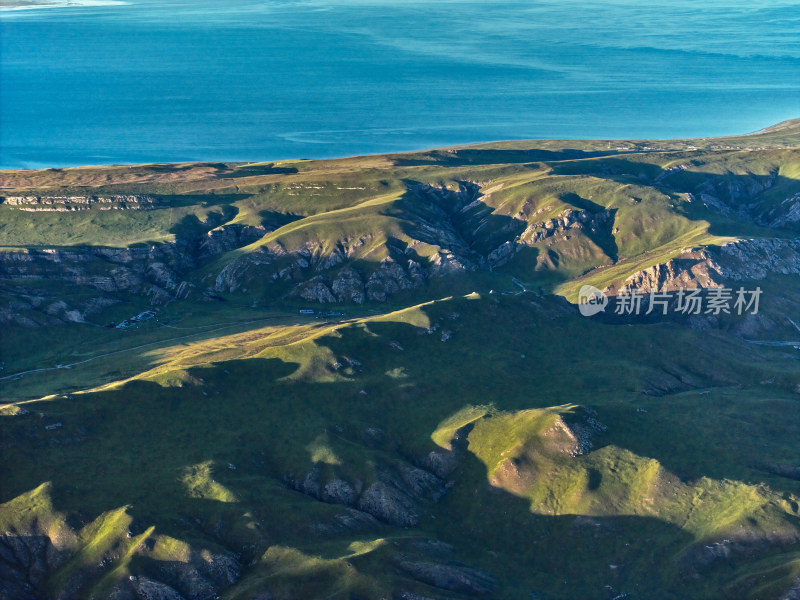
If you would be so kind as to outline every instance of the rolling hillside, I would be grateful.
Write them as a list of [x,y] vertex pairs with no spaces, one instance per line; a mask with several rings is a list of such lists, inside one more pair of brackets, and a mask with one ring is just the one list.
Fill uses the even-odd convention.
[[[800,598],[800,366],[800,120],[749,135],[725,139],[502,142],[405,154],[257,164],[166,164],[0,172],[0,599],[228,600],[340,599],[781,599]],[[614,311],[629,294],[663,294],[675,308],[684,288],[762,290],[758,312],[626,315]],[[606,291],[610,309],[589,319],[575,305],[584,284]]]

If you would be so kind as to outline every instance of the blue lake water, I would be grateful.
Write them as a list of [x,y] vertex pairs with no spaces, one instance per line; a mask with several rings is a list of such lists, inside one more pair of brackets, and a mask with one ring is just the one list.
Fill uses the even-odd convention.
[[800,114],[800,2],[636,1],[471,1],[282,0],[131,0],[128,4],[0,12],[0,162],[1,168],[194,160],[266,160],[376,153],[500,139],[674,137],[725,135],[752,131]]

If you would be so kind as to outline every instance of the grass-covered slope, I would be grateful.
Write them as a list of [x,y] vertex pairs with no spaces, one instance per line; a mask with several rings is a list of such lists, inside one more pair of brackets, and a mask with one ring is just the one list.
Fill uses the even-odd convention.
[[[262,164],[185,164],[2,172],[0,217],[0,599],[358,599],[792,598],[800,580],[800,475],[797,349],[800,295],[796,234],[800,216],[800,153],[796,121],[752,135],[718,140],[513,142],[396,155]],[[688,275],[701,284],[720,281],[764,289],[759,315],[585,319],[570,302],[585,282],[614,291],[661,265],[678,282]],[[732,267],[719,247],[741,241]],[[328,316],[299,314],[309,307]]]
[[[615,278],[668,259],[682,248],[723,241],[738,236],[768,236],[797,222],[786,201],[799,192],[797,150],[786,146],[798,134],[792,121],[774,132],[738,138],[738,145],[679,142],[598,146],[593,142],[554,143],[530,142],[525,150],[503,145],[348,159],[240,165],[211,164],[89,168],[3,172],[2,189],[7,201],[0,205],[0,246],[7,251],[23,248],[93,249],[135,247],[148,248],[190,284],[224,291],[251,289],[261,297],[284,297],[301,280],[321,275],[329,287],[340,267],[353,260],[365,283],[378,264],[390,257],[401,263],[412,259],[424,269],[453,255],[468,270],[504,266],[509,273],[550,287],[598,268],[614,267]],[[155,199],[139,211],[112,199],[128,196]],[[195,260],[163,259],[175,243]],[[558,223],[565,215],[583,219],[581,229]],[[308,270],[285,270],[301,258],[311,263]],[[278,285],[264,288],[263,283],[282,271]],[[68,198],[98,198],[102,201],[83,205]],[[12,202],[16,197],[45,199],[31,204]],[[348,261],[331,258],[338,250]]]
[[[798,481],[775,474],[777,465],[797,464],[796,375],[786,350],[764,348],[667,324],[634,328],[585,320],[561,302],[523,294],[518,296],[452,299],[360,321],[255,352],[251,358],[192,366],[180,361],[112,389],[13,405],[2,418],[5,531],[24,538],[57,535],[64,558],[48,564],[37,585],[42,594],[70,587],[79,597],[105,593],[132,574],[168,584],[188,597],[213,576],[195,564],[204,551],[232,570],[225,598],[250,598],[257,588],[281,598],[375,596],[404,591],[451,597],[404,562],[452,566],[454,560],[483,573],[461,591],[489,586],[491,598],[516,598],[535,592],[548,597],[606,597],[606,586],[640,597],[717,597],[724,588],[731,597],[759,597],[766,582],[777,590],[792,580],[797,540]],[[364,500],[372,485],[387,481],[392,490],[375,506]],[[326,496],[310,483],[316,478],[322,489],[353,489],[352,496]]]

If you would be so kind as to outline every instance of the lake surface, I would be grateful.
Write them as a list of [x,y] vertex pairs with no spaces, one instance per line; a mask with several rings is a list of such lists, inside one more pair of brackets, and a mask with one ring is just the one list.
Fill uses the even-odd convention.
[[725,135],[752,131],[800,115],[800,2],[630,1],[484,2],[453,1],[355,1],[131,0],[127,4],[1,11],[0,25],[0,168],[195,160],[264,160],[355,155],[504,139],[674,137]]

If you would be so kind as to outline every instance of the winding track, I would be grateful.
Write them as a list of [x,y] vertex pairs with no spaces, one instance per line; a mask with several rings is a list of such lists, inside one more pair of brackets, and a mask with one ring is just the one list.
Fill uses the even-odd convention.
[[271,319],[281,318],[285,315],[275,315],[277,316],[265,317],[256,320],[230,323],[218,326],[211,325],[212,329],[206,329],[194,333],[148,343],[133,347],[105,353],[94,356],[84,360],[68,364],[60,364],[53,367],[34,369],[0,377],[0,381],[21,378],[31,374],[71,368],[102,358],[109,356],[132,351],[152,346],[164,344],[183,339],[189,338],[203,333],[207,333],[221,330],[239,325],[245,325]]

